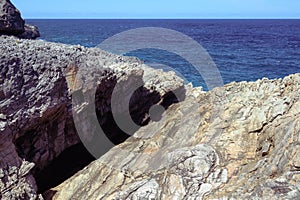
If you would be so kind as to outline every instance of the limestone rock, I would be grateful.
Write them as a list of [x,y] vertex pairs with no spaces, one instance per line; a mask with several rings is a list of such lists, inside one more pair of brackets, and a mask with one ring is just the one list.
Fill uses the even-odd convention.
[[33,25],[25,24],[24,27],[25,31],[21,34],[17,36],[20,38],[27,39],[35,39],[39,37],[40,37],[40,35],[38,27]]
[[[173,97],[168,95],[172,90],[184,90],[183,80],[172,74],[154,70],[146,66],[140,61],[135,58],[124,57],[113,55],[96,48],[90,49],[80,46],[71,46],[40,41],[18,39],[11,36],[0,36],[0,146],[0,175],[1,179],[0,190],[0,198],[32,199],[38,198],[36,182],[33,176],[44,168],[67,148],[81,142],[74,125],[73,112],[79,112],[84,117],[89,117],[90,113],[97,112],[97,122],[105,127],[111,126],[109,119],[111,112],[111,96],[116,83],[120,82],[119,90],[124,95],[118,101],[131,98],[130,110],[134,115],[134,120],[141,125],[148,124],[149,118],[146,108],[161,102],[173,102]],[[119,135],[110,130],[108,136],[117,143],[127,139],[126,135]],[[78,99],[80,107],[72,107],[72,97],[77,92],[86,97]],[[132,96],[127,91],[137,82],[142,84]],[[92,105],[89,101],[89,96],[91,90],[97,91],[91,97],[96,100]],[[87,132],[88,139],[93,137],[94,132]],[[152,87],[153,80],[159,81],[156,85]],[[90,125],[84,121],[83,127]],[[96,104],[96,110],[90,111]],[[117,112],[124,112],[122,107]],[[121,136],[125,136],[119,142]]]
[[11,0],[0,0],[0,35],[12,35],[25,39],[35,39],[41,36],[37,27],[33,25],[25,24],[25,21],[22,19],[20,11],[9,1]]
[[36,188],[34,179],[32,176],[28,176],[31,169],[33,168],[34,164],[26,161],[23,161],[20,167],[21,168],[19,168],[15,166],[9,166],[6,168],[1,168],[0,171],[0,198],[3,199],[33,199],[31,200],[38,199],[43,199],[41,195],[37,195],[36,192],[37,188]]
[[16,35],[24,32],[24,21],[21,17],[21,15],[19,11],[10,1],[11,0],[1,0],[0,3],[0,33]]
[[151,123],[137,131],[135,135],[116,147],[60,185],[52,189],[53,199],[221,199],[300,199],[300,191],[299,145],[300,137],[300,74],[287,76],[283,79],[273,80],[264,79],[253,82],[232,83],[208,92],[195,92],[193,88],[188,89],[186,98],[183,102],[170,106],[160,121]]
[[[202,89],[183,85],[183,81],[171,72],[167,73],[149,68],[137,59],[110,54],[99,49],[50,43],[42,41],[24,40],[0,35],[0,199],[35,199],[42,198],[37,192],[37,186],[33,175],[46,166],[66,149],[83,141],[94,144],[97,133],[92,116],[96,113],[96,122],[106,129],[106,136],[117,145],[96,153],[99,158],[60,185],[44,193],[45,199],[211,199],[300,199],[300,193],[300,74],[289,75],[283,79],[272,80],[264,79],[253,82],[231,83],[204,93]],[[113,112],[119,116],[124,117],[129,106],[133,122],[141,126],[130,131],[136,132],[132,137],[119,130],[113,120]],[[154,105],[163,106],[166,110],[158,121],[151,121],[148,110]],[[80,130],[83,134],[79,138],[77,134]],[[100,149],[95,145],[93,150]]]

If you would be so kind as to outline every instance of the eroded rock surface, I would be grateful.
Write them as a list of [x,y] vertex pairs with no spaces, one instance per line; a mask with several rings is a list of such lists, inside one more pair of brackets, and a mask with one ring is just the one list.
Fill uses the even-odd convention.
[[40,37],[40,35],[38,27],[33,25],[27,24],[25,24],[24,27],[25,31],[21,34],[17,36],[20,38],[25,39],[35,39],[39,37]]
[[[150,106],[158,103],[176,101],[168,92],[175,90],[184,90],[183,81],[172,73],[167,73],[149,68],[135,58],[123,57],[110,54],[99,49],[90,49],[79,46],[71,46],[60,44],[49,43],[42,41],[23,40],[1,35],[0,40],[0,159],[0,198],[7,199],[32,199],[41,198],[37,194],[37,187],[33,175],[41,170],[67,148],[81,142],[76,131],[72,115],[73,111],[79,113],[88,118],[90,113],[97,113],[97,123],[109,128],[107,137],[114,139],[119,138],[118,132],[114,130],[114,126],[108,117],[111,112],[110,99],[116,83],[121,82],[119,89],[123,91],[123,99],[131,98],[131,111],[137,123],[144,125],[150,121],[144,105]],[[77,93],[88,96],[92,90],[96,90],[92,99],[96,99],[94,105],[89,104],[89,98],[83,98],[77,99],[79,107],[72,106],[72,94]],[[127,92],[135,82],[143,83],[132,97],[126,97]],[[87,138],[91,139],[95,133],[91,131],[87,133]],[[89,126],[88,122],[84,121],[82,126]],[[119,109],[121,115],[123,110]],[[152,85],[154,80],[156,84]],[[123,141],[114,141],[118,143]]]
[[[264,79],[253,82],[232,83],[208,92],[201,91],[201,89],[183,85],[183,81],[172,73],[166,73],[149,68],[136,59],[113,55],[98,49],[90,49],[79,46],[75,46],[17,39],[13,37],[1,36],[0,41],[0,193],[0,199],[38,199],[43,197],[38,194],[34,175],[44,168],[66,149],[83,141],[89,143],[98,156],[104,155],[58,186],[44,193],[45,199],[239,199],[300,199],[300,193],[300,93],[300,74],[290,75],[283,79],[273,80]],[[112,103],[118,117],[126,113],[126,105],[121,102],[128,102],[133,121],[144,127],[132,130],[133,138],[120,130],[113,120]],[[119,144],[104,154],[110,147],[99,146],[93,116],[97,117],[95,122],[102,126],[106,134],[105,138],[112,143]],[[168,109],[157,122],[150,121],[148,110],[155,103]],[[114,102],[110,101],[114,92],[118,93]],[[177,100],[175,96],[184,101],[174,104]],[[78,131],[85,134],[78,137]]]
[[14,35],[23,33],[25,31],[24,26],[25,22],[21,17],[21,15],[19,11],[10,1],[11,0],[1,0],[0,3],[0,33],[12,34]]
[[300,168],[299,164],[300,146],[300,74],[287,76],[283,79],[273,80],[264,79],[253,82],[232,83],[205,93],[196,88],[188,88],[186,100],[170,107],[159,122],[153,122],[137,131],[134,136],[112,149],[102,157],[95,161],[59,186],[48,192],[46,197],[56,199],[300,199]]
[[0,0],[0,35],[12,35],[16,36],[20,38],[29,39],[34,39],[40,36],[39,29],[35,26],[27,24],[24,23],[26,22],[22,19],[20,11],[12,4],[10,0]]

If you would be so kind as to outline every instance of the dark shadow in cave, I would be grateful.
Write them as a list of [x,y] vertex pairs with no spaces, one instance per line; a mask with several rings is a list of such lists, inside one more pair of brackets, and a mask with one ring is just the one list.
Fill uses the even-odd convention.
[[41,193],[45,192],[45,191],[58,185],[69,178],[89,164],[96,159],[86,150],[86,149],[82,143],[80,143],[66,149],[56,158],[42,170],[34,175],[38,188],[38,192]]
[[[90,153],[81,142],[66,149],[57,157],[48,163],[46,167],[33,171],[35,179],[37,183],[39,193],[49,192],[51,188],[55,187],[72,176],[96,159]],[[176,91],[167,92],[162,98],[159,93],[155,91],[151,91],[144,87],[140,87],[132,94],[129,105],[129,111],[132,119],[137,125],[142,126],[146,125],[150,122],[149,109],[154,105],[158,104],[166,109],[171,105],[185,99],[185,90],[183,86]],[[106,102],[110,102],[111,95],[116,83],[112,78],[108,81],[114,81],[107,84],[103,83],[100,86],[96,91],[95,98],[95,105],[98,122],[102,127],[106,137],[115,145],[117,145],[123,142],[131,136],[120,129],[117,125],[111,111],[106,111],[104,114],[103,111],[99,110],[101,106],[111,106],[106,104]],[[24,144],[32,144],[31,140],[27,135],[34,135],[34,133],[30,134],[26,134],[25,138],[20,139],[15,143],[18,149],[21,151]],[[96,140],[92,140],[93,145],[97,148],[101,148],[101,152],[97,158],[98,158],[108,151],[112,147],[107,147],[99,146],[99,141]],[[19,152],[19,155],[27,160],[31,161],[34,156],[24,152],[22,153]],[[33,145],[32,148],[30,152],[35,152]],[[125,114],[121,112],[116,114],[122,115]],[[107,85],[104,91],[103,85]],[[138,130],[132,130],[132,134]],[[106,88],[108,84],[110,87]],[[37,124],[38,126],[42,124]]]
[[[175,91],[171,91],[166,93],[162,98],[159,93],[155,91],[150,91],[144,87],[139,87],[133,94],[130,100],[129,105],[129,110],[130,116],[133,122],[139,126],[139,127],[147,125],[151,120],[149,113],[149,111],[152,106],[157,104],[162,106],[165,110],[171,105],[180,101],[184,100],[185,96],[185,91],[184,87],[180,88]],[[96,113],[100,124],[107,138],[115,145],[122,143],[132,135],[127,133],[120,129],[115,120],[113,114],[109,112],[101,116],[96,107]],[[131,134],[135,133],[139,129],[136,127],[129,127],[130,132]],[[116,113],[121,119],[122,116],[127,117],[125,113],[119,112],[121,113]],[[103,122],[102,118],[105,118],[105,122],[101,124],[100,122]],[[125,106],[127,105],[123,105],[120,101],[120,105]]]

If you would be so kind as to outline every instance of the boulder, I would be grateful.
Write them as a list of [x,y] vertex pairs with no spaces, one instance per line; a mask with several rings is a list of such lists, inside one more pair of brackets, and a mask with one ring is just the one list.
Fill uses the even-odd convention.
[[38,27],[33,25],[25,24],[24,29],[25,27],[25,32],[21,33],[23,34],[18,35],[19,38],[26,39],[37,39],[35,38],[40,37],[40,35]]
[[15,35],[23,33],[25,31],[24,26],[25,22],[21,17],[21,15],[19,11],[10,1],[11,0],[0,0],[0,34],[4,34]]
[[25,24],[25,21],[22,19],[21,14],[17,8],[9,1],[11,0],[0,0],[0,35],[12,35],[25,39],[35,39],[41,36],[37,27],[33,25]]

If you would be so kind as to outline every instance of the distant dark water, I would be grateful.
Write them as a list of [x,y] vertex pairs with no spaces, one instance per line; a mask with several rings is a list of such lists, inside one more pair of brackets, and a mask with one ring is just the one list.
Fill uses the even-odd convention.
[[[228,83],[234,81],[253,81],[263,77],[274,78],[280,78],[292,73],[300,73],[300,20],[27,20],[27,22],[38,26],[42,35],[41,39],[49,41],[70,44],[79,44],[89,47],[94,47],[109,37],[126,30],[142,27],[161,27],[175,30],[183,33],[189,36],[201,44],[209,53],[220,70],[224,83]],[[196,73],[188,63],[177,56],[164,51],[147,49],[132,52],[126,55],[136,56],[148,63],[157,62],[172,66],[196,86],[202,85],[205,89],[206,87],[200,75]]]

